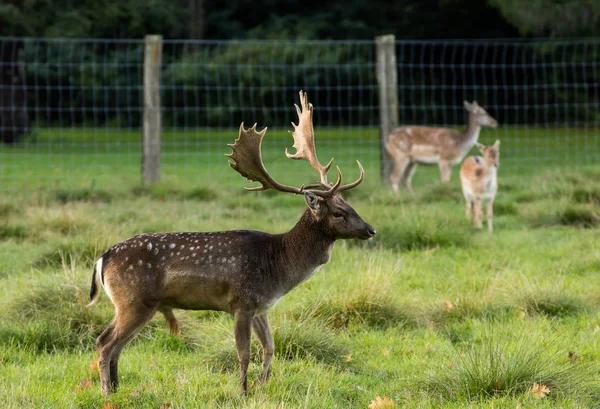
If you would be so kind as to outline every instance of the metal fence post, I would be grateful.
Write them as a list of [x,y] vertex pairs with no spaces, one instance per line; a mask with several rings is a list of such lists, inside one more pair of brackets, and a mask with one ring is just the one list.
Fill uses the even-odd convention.
[[392,160],[385,147],[387,137],[391,130],[398,126],[398,99],[397,76],[395,46],[395,35],[385,35],[376,37],[376,60],[377,80],[379,88],[380,137],[380,144],[381,176],[383,185],[389,184],[389,175],[393,166]]
[[158,35],[147,35],[145,38],[143,75],[144,87],[143,94],[144,98],[143,129],[142,170],[142,183],[151,183],[159,180],[160,174],[160,144],[161,122],[160,79],[160,72],[162,61],[162,36]]

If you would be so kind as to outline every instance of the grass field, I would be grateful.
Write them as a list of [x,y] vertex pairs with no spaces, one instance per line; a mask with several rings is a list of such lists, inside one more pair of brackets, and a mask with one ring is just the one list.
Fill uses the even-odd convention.
[[[122,185],[128,187],[139,182],[141,163],[141,131],[101,128],[43,128],[34,131],[21,146],[7,147],[0,144],[0,190],[21,190],[24,185],[28,188],[53,188],[93,187],[113,190]],[[600,160],[600,129],[596,127],[530,127],[526,128],[502,127],[498,129],[482,129],[480,142],[491,145],[498,138],[502,144],[502,165],[504,174],[536,173],[540,168],[564,167],[572,169],[597,164]],[[237,138],[237,129],[198,129],[194,130],[165,131],[162,136],[161,177],[167,184],[181,186],[192,185],[239,187],[239,176],[227,168],[224,154],[231,152],[227,145]],[[375,128],[322,128],[317,130],[317,149],[320,157],[334,157],[346,175],[356,175],[355,159],[359,159],[371,177],[366,182],[377,184],[380,165],[379,130]],[[286,183],[303,183],[314,178],[309,167],[299,162],[292,163],[284,157],[285,147],[291,147],[293,142],[286,129],[269,129],[263,143],[263,157],[268,169]],[[425,180],[438,173],[436,168],[416,172],[416,178],[426,173]]]
[[[600,234],[600,165],[563,162],[561,169],[528,167],[524,173],[512,155],[519,150],[500,134],[503,141],[494,235],[474,230],[465,220],[456,168],[450,186],[440,185],[437,169],[418,169],[415,178],[416,199],[394,194],[378,187],[377,151],[338,143],[324,144],[322,158],[341,148],[344,176],[357,177],[353,158],[368,162],[366,183],[348,193],[347,200],[379,233],[371,242],[337,242],[331,260],[318,274],[283,298],[270,313],[276,344],[271,380],[264,385],[252,384],[248,398],[240,395],[231,317],[217,312],[175,312],[183,325],[180,338],[169,335],[162,318],[157,316],[125,350],[120,361],[121,389],[107,401],[101,397],[98,376],[90,366],[95,358],[94,341],[113,316],[113,308],[105,294],[98,305],[86,309],[93,263],[108,246],[141,232],[206,231],[246,228],[280,233],[293,227],[305,207],[302,197],[268,192],[244,192],[247,183],[219,157],[199,166],[200,175],[209,167],[214,177],[188,177],[194,173],[177,174],[152,187],[137,186],[139,163],[129,163],[132,175],[124,175],[121,161],[128,158],[111,150],[103,156],[119,167],[104,167],[101,178],[94,179],[96,167],[62,169],[78,182],[38,189],[0,189],[0,395],[3,408],[236,408],[367,408],[377,396],[391,398],[397,407],[432,408],[576,408],[600,406]],[[0,150],[4,170],[28,166],[32,173],[10,179],[35,187],[48,163],[22,163],[40,145]],[[313,177],[307,164],[278,159],[283,150],[270,146],[265,151],[265,163],[275,176],[280,169]],[[258,378],[261,361],[259,343],[254,339],[250,383]],[[73,148],[63,155],[84,162],[92,159]],[[182,152],[186,168],[193,169],[194,156]],[[493,142],[497,135],[485,132],[485,142]],[[588,135],[587,150],[599,143]],[[552,157],[561,157],[562,149],[549,150]],[[175,170],[177,159],[165,166]],[[594,158],[598,150],[584,153]]]

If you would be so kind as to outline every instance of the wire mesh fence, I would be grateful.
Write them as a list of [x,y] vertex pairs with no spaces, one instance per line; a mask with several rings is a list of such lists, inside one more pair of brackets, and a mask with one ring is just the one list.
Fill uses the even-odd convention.
[[[270,127],[263,143],[263,157],[268,170],[284,183],[305,183],[315,178],[308,164],[288,161],[283,151],[293,143],[287,132],[297,117],[292,103],[298,103],[298,90],[304,90],[315,107],[314,118],[318,154],[325,160],[334,156],[350,179],[358,173],[353,160],[361,159],[371,183],[379,183],[380,152],[378,83],[376,76],[375,41],[185,41],[169,40],[162,42],[161,90],[161,179],[172,183],[193,183],[241,186],[239,175],[227,168],[225,156],[241,122]],[[600,39],[561,41],[532,40],[468,41],[396,41],[397,80],[399,124],[464,127],[467,117],[462,100],[478,100],[502,125],[496,130],[483,130],[479,139],[485,144],[501,138],[503,169],[521,172],[547,167],[592,165],[600,160]],[[135,184],[140,182],[143,104],[144,40],[0,38],[0,189],[7,188]]]

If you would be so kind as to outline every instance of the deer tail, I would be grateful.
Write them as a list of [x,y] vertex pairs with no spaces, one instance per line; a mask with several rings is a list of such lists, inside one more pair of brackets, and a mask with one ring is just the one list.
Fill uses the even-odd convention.
[[100,295],[99,287],[102,286],[102,272],[104,255],[98,259],[98,260],[95,264],[92,276],[90,294],[90,303],[86,306],[89,307],[97,303],[98,299],[99,299]]

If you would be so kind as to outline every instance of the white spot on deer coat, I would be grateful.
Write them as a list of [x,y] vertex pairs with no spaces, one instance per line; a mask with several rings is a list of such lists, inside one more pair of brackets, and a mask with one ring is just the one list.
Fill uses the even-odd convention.
[[148,243],[147,245],[147,249],[150,250],[152,250],[153,246],[152,243]]
[[173,249],[175,246],[174,242],[173,244],[172,242],[169,246],[169,248]]

